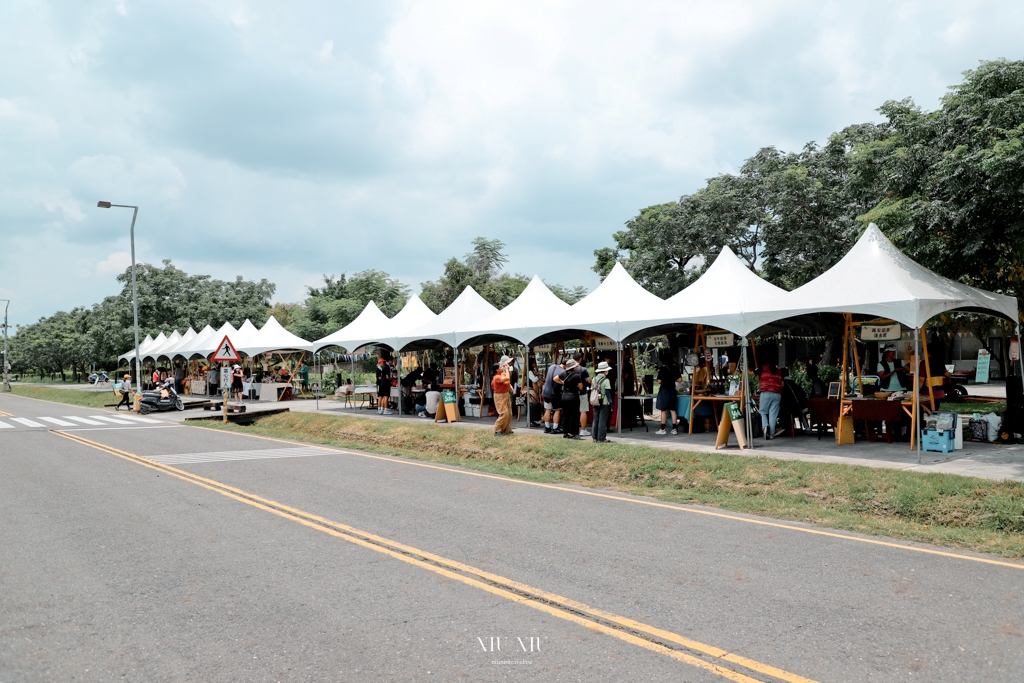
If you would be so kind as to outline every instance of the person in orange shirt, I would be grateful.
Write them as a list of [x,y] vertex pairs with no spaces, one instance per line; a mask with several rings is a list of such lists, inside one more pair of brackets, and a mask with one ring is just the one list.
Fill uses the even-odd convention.
[[495,424],[495,435],[512,435],[511,422],[512,413],[511,402],[511,385],[509,367],[512,359],[504,354],[499,361],[491,383],[495,407],[499,414]]

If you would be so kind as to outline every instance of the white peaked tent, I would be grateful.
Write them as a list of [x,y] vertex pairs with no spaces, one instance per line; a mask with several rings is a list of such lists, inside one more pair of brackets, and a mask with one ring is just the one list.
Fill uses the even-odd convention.
[[[139,347],[140,358],[149,348],[151,348],[154,341],[151,335],[146,335],[146,337],[140,342]],[[132,360],[135,356],[135,349],[133,348],[127,352],[118,356],[118,360]]]
[[[148,345],[144,342],[140,344],[139,355],[143,363],[147,360],[147,357],[151,350],[158,348],[167,341],[166,335],[161,331],[156,338],[151,339]],[[134,349],[125,355],[130,359],[134,359]],[[149,339],[148,334],[146,339]]]
[[180,344],[177,349],[173,351],[172,358],[176,358],[181,357],[187,360],[191,360],[193,355],[195,355],[195,349],[205,344],[208,340],[216,331],[209,325],[207,325],[187,343]]
[[568,315],[561,321],[548,321],[542,326],[537,326],[535,338],[559,330],[585,330],[606,336],[617,342],[625,340],[641,330],[652,327],[651,321],[664,320],[665,301],[646,290],[633,279],[621,264],[617,263],[598,287],[586,297],[572,306]]
[[236,350],[248,342],[258,331],[254,324],[247,318],[242,325],[238,329],[235,334],[230,335],[230,339]]
[[395,336],[394,348],[398,350],[428,348],[442,344],[455,348],[458,346],[458,333],[474,324],[478,321],[491,316],[499,311],[485,300],[471,287],[467,286],[454,302],[434,318],[416,328],[406,332],[398,332]]
[[537,336],[535,332],[539,328],[543,330],[552,325],[557,326],[566,320],[570,312],[570,305],[560,299],[535,275],[528,285],[518,297],[507,306],[488,318],[473,321],[468,327],[458,331],[456,335],[456,341],[459,346],[493,342],[503,339],[512,339],[524,345],[530,345]]
[[897,249],[872,222],[849,252],[835,265],[817,278],[789,293],[782,299],[765,306],[761,312],[748,316],[753,329],[778,320],[805,314],[825,312],[862,314],[888,318],[914,328],[920,328],[931,318],[946,311],[957,310],[993,314],[1017,322],[1017,302],[1015,298],[988,292],[941,277],[913,261]]
[[[389,335],[388,339],[380,341],[394,349],[397,345],[397,338],[418,329],[436,319],[437,315],[426,306],[418,296],[413,295],[398,314],[390,320]],[[367,344],[371,340],[365,340],[354,349]]]
[[[283,328],[274,316],[270,316],[264,326],[249,338],[240,348],[236,347],[237,351],[253,356],[272,351],[304,351],[309,348],[310,343]],[[214,343],[219,343],[219,339]]]
[[177,330],[173,330],[172,334],[160,345],[153,345],[146,353],[142,354],[143,361],[150,360],[157,361],[162,355],[166,355],[166,350],[171,349],[178,345],[181,339],[181,335]]
[[308,350],[315,352],[329,346],[339,346],[351,352],[365,344],[365,340],[377,341],[391,336],[391,320],[379,310],[375,302],[371,300],[357,317],[347,325],[332,334],[318,340],[309,345]]
[[695,282],[666,301],[665,310],[670,321],[700,324],[723,329],[743,337],[764,324],[759,313],[781,304],[787,292],[763,279],[749,269],[726,245],[706,272]]
[[177,344],[172,347],[168,346],[161,352],[161,356],[171,359],[175,358],[179,349],[183,348],[194,340],[197,335],[196,331],[191,326],[181,337]]

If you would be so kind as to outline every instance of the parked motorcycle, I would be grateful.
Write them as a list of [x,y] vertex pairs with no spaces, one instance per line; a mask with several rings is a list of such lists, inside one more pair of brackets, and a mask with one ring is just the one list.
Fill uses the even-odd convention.
[[110,380],[107,375],[103,370],[98,373],[94,373],[89,375],[89,380],[93,385],[97,385],[99,383],[106,383]]
[[171,410],[184,410],[184,405],[174,388],[174,383],[172,379],[156,384],[156,389],[151,391],[144,391],[139,402],[139,410],[143,415],[152,412],[163,412]]

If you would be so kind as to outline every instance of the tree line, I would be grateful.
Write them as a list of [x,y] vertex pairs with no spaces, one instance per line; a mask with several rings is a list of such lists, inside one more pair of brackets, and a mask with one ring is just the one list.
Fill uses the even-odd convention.
[[[164,259],[161,266],[140,263],[137,267],[140,339],[176,329],[183,334],[190,326],[198,332],[208,324],[216,328],[228,321],[237,328],[248,318],[259,328],[272,314],[290,331],[307,340],[317,340],[352,322],[371,300],[389,317],[398,313],[410,297],[410,288],[384,271],[370,270],[336,276],[324,274],[322,284],[308,288],[304,302],[271,304],[276,285],[265,279],[221,281],[206,275],[190,275]],[[117,356],[134,347],[131,275],[130,268],[117,277],[121,291],[92,306],[58,312],[29,325],[19,326],[10,341],[10,357],[14,373],[56,377],[77,381],[93,367],[110,370],[117,366]],[[446,307],[469,285],[496,307],[504,307],[523,291],[531,279],[525,275],[502,270],[508,261],[503,242],[479,237],[473,241],[471,251],[461,259],[453,257],[445,264],[444,272],[435,280],[422,283],[421,298],[428,307],[438,313]],[[586,288],[552,285],[552,291],[571,304],[586,295]]]
[[708,180],[702,189],[673,201],[644,208],[613,236],[614,246],[596,250],[594,270],[605,276],[618,259],[643,286],[663,297],[672,296],[698,277],[725,245],[729,245],[752,270],[784,289],[799,287],[831,267],[849,250],[867,223],[874,222],[907,255],[940,275],[995,292],[1020,297],[1024,280],[1024,61],[996,60],[964,73],[964,81],[949,88],[936,111],[926,111],[909,99],[885,102],[879,109],[883,122],[854,124],[832,134],[822,146],[812,142],[793,153],[766,146],[744,162],[737,174],[722,174]]

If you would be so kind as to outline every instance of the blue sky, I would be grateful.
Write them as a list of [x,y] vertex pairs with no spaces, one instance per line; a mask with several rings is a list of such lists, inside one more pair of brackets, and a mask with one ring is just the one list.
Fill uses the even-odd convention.
[[631,3],[329,2],[45,2],[6,0],[0,6],[0,298],[12,298],[12,323],[26,323],[59,309],[91,304],[118,290],[114,277],[127,265],[129,211],[95,209],[97,199],[141,206],[137,228],[139,261],[170,259],[189,272],[273,280],[279,301],[299,301],[322,274],[384,269],[414,287],[437,276],[448,257],[465,253],[476,235],[501,238],[508,246],[511,270],[569,285],[595,286],[592,253],[643,206],[676,199],[717,173],[733,171],[762,145],[791,150],[851,123],[878,119],[876,109],[884,100],[911,97],[928,109],[980,59],[1022,58],[1024,7],[1018,2],[666,2]]

